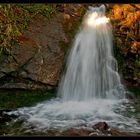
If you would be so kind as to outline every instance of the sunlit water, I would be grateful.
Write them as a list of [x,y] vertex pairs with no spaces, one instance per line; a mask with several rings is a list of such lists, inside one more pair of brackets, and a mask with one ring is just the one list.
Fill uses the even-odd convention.
[[104,15],[105,9],[104,5],[100,6],[102,7],[96,8],[90,8],[90,10],[86,13],[84,18],[83,21],[81,29],[75,38],[70,54],[69,54],[65,72],[60,82],[59,88],[58,91],[58,96],[62,98],[65,101],[73,100],[80,101],[85,101],[87,100],[100,98],[107,99],[113,99],[124,98],[124,91],[123,86],[121,83],[119,75],[117,71],[117,63],[114,57],[113,56],[113,40],[111,23],[110,23],[108,18]]
[[62,130],[74,127],[84,127],[91,128],[95,123],[103,121],[107,122],[111,126],[120,129],[124,131],[140,131],[140,128],[138,124],[136,119],[131,116],[127,113],[129,111],[134,112],[135,111],[132,106],[126,104],[129,104],[127,99],[125,99],[125,91],[123,86],[121,83],[119,75],[117,71],[117,63],[113,55],[112,46],[113,48],[112,40],[113,40],[111,24],[109,20],[105,15],[105,8],[103,4],[101,7],[90,7],[84,17],[81,28],[77,34],[67,60],[67,63],[65,72],[63,75],[58,88],[58,97],[49,101],[43,102],[33,107],[19,108],[17,111],[8,113],[10,114],[12,113],[20,115],[19,120],[24,120],[24,127],[28,127],[32,126],[32,129],[39,131],[44,131],[52,129],[57,129]]

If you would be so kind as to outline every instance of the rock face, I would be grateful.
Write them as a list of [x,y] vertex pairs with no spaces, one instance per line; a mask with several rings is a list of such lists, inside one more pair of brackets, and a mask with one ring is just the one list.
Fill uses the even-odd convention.
[[67,39],[66,35],[63,29],[62,20],[63,22],[63,16],[62,14],[58,14],[52,18],[48,22],[45,18],[41,17],[36,17],[36,18],[30,25],[28,29],[23,35],[18,38],[18,42],[17,46],[13,46],[12,49],[12,54],[11,58],[6,58],[8,57],[4,56],[1,58],[0,75],[1,81],[0,88],[18,88],[31,89],[46,88],[48,89],[56,85],[58,81],[62,67],[64,58],[64,52],[60,45],[60,41],[66,43]]
[[[17,38],[17,42],[11,49],[11,56],[4,55],[0,57],[0,88],[3,89],[11,88],[26,89],[32,89],[30,90],[39,89],[54,89],[57,85],[60,78],[62,67],[64,63],[64,58],[66,50],[65,51],[65,46],[69,46],[67,45],[70,44],[72,38],[68,37],[68,33],[73,27],[71,22],[71,26],[68,28],[71,19],[77,16],[75,13],[81,8],[81,5],[72,5],[61,5],[61,11],[58,12],[49,19],[42,16],[38,16],[33,20],[31,22],[28,28],[22,35]],[[63,7],[63,12],[62,9]]]

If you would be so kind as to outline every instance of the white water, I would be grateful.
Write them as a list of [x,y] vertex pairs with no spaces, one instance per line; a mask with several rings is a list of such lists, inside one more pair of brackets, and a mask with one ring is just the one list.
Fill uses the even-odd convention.
[[68,59],[67,63],[66,70],[60,82],[58,90],[58,98],[48,101],[40,103],[33,107],[20,108],[16,111],[11,113],[19,114],[21,119],[25,119],[25,126],[34,126],[34,129],[44,131],[51,129],[57,129],[61,130],[73,127],[85,127],[89,128],[96,123],[102,121],[106,121],[110,125],[121,129],[127,131],[132,131],[140,130],[137,123],[135,119],[127,116],[126,106],[123,104],[128,102],[124,97],[125,95],[123,86],[121,83],[119,75],[117,71],[117,63],[113,55],[112,51],[113,47],[112,40],[112,28],[108,18],[104,15],[105,13],[105,8],[103,5],[100,7],[90,7],[84,17],[81,29],[76,36],[71,50]]
[[113,47],[112,40],[113,42],[112,35],[112,28],[108,18],[104,15],[105,9],[104,5],[99,8],[91,8],[91,10],[87,12],[87,13],[84,18],[83,22],[83,26],[79,33],[76,36],[73,44],[72,49],[69,55],[66,69],[66,73],[64,74],[59,87],[58,94],[64,101],[75,100],[79,101],[83,101],[96,98],[111,99],[124,98],[124,92],[123,87],[121,84],[119,75],[117,71],[117,63],[113,55],[112,47]]

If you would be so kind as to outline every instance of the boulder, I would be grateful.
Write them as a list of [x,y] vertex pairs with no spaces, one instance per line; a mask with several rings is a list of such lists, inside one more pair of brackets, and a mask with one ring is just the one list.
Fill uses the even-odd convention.
[[4,110],[0,110],[0,124],[5,124],[7,122],[11,121],[13,119],[17,118],[19,116],[14,115],[10,115],[6,114],[6,112],[10,112],[11,110],[6,109]]
[[1,64],[0,67],[0,88],[4,88],[5,89],[9,88],[30,89],[50,89],[55,87],[58,83],[58,82],[62,68],[64,59],[64,51],[61,46],[60,42],[68,43],[67,42],[67,38],[63,28],[63,15],[61,12],[53,17],[49,20],[43,17],[37,17],[32,21],[31,22],[28,28],[22,35],[18,37],[17,41],[19,43],[12,47],[11,53],[11,57],[3,56],[0,59]]
[[[80,15],[83,14],[83,8],[82,4],[75,5],[75,4],[62,4],[57,5],[59,13],[57,12],[49,19],[41,15],[36,16],[30,23],[27,30],[23,34],[17,38],[17,44],[16,42],[12,48],[11,46],[11,56],[4,55],[0,57],[0,89],[13,89],[11,88],[20,89],[34,90],[41,89],[47,89],[47,90],[56,88],[60,79],[64,63],[66,51],[73,38],[69,36],[73,30],[77,30],[77,27],[73,26],[80,19]],[[78,13],[78,18],[76,17]]]
[[96,124],[93,126],[93,129],[97,130],[95,129],[97,129],[101,131],[105,131],[109,129],[109,127],[107,123],[105,122],[100,122]]

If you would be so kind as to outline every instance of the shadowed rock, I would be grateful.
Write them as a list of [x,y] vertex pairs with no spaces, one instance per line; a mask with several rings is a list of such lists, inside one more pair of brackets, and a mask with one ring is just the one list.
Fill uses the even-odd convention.
[[96,124],[92,127],[95,129],[97,129],[103,131],[108,129],[109,127],[107,123],[105,122],[100,122]]
[[11,121],[13,119],[18,117],[18,116],[11,114],[13,115],[9,115],[5,113],[8,112],[12,111],[7,109],[5,110],[0,110],[0,122],[1,124]]
[[36,17],[30,24],[27,31],[24,32],[22,36],[19,36],[17,46],[13,46],[11,52],[12,56],[11,58],[7,58],[6,56],[1,57],[0,60],[1,64],[0,69],[0,77],[2,82],[0,84],[0,88],[10,88],[31,89],[47,89],[52,88],[57,85],[64,59],[64,52],[61,46],[60,42],[64,42],[64,44],[67,40],[67,38],[65,32],[64,32],[62,23],[63,19],[63,15],[61,14],[57,14],[48,21],[48,20],[43,17]]

